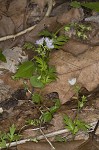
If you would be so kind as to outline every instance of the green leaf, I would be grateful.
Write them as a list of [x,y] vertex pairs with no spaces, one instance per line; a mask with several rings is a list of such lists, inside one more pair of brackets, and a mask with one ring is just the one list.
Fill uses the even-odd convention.
[[39,35],[40,36],[48,37],[52,37],[52,32],[51,34],[48,30],[44,30],[40,32]]
[[37,93],[34,93],[32,97],[32,101],[35,103],[37,103],[37,104],[41,102],[41,95]]
[[74,128],[75,127],[73,122],[71,118],[65,115],[64,118],[64,123],[65,123],[67,128],[71,131],[73,132]]
[[66,25],[64,29],[66,30],[64,31],[68,31],[66,32],[70,31],[70,26],[68,24],[67,27]]
[[36,68],[32,61],[29,61],[25,62],[21,65],[20,65],[18,70],[16,74],[15,73],[14,78],[30,78],[35,70]]
[[77,119],[76,121],[75,119],[75,124],[78,128],[79,129],[86,131],[88,129],[89,129],[90,126],[83,121]]
[[47,65],[46,60],[45,62],[42,58],[38,57],[35,57],[36,61],[37,64],[38,62],[38,67],[39,67],[41,71],[43,71],[47,70]]
[[49,82],[55,81],[57,77],[56,73],[56,69],[53,67],[49,67],[48,69],[44,71],[42,75],[41,80],[45,85],[51,83]]
[[29,125],[37,126],[40,125],[41,121],[40,119],[34,119],[32,120],[30,119],[26,121],[26,124]]
[[33,76],[30,78],[30,82],[33,87],[42,88],[44,87],[44,85],[40,80],[40,78],[39,80],[37,76]]
[[42,114],[42,119],[44,123],[49,122],[51,121],[53,116],[52,115],[49,111],[46,112]]
[[51,114],[54,114],[58,109],[58,107],[54,106],[50,108],[50,110]]
[[56,103],[55,101],[55,106],[54,106],[50,108],[50,112],[53,114],[60,108],[61,104],[59,99],[55,99]]
[[8,140],[13,141],[14,141],[15,135],[14,136],[16,128],[14,124],[10,127],[10,131],[7,135]]
[[58,49],[62,47],[65,43],[66,42],[67,42],[69,38],[63,35],[64,36],[55,37],[57,38],[53,39],[54,42],[53,43],[55,48]]
[[84,104],[83,102],[78,101],[78,104],[79,108],[83,108]]
[[97,12],[99,12],[99,2],[87,2],[85,3],[81,3],[81,5],[85,7],[93,10]]
[[60,108],[61,105],[60,100],[61,99],[55,99],[56,103],[55,101],[55,106],[58,108]]
[[2,53],[1,51],[0,54],[0,60],[4,62],[6,62],[6,58]]
[[73,131],[71,132],[75,135],[79,130],[77,126],[76,126],[75,126]]
[[81,6],[80,2],[74,1],[72,2],[71,2],[70,6],[74,7],[75,8],[80,8]]
[[10,134],[13,135],[14,135],[16,128],[14,124],[10,127]]
[[0,143],[0,148],[6,148],[6,141],[4,140],[3,139]]

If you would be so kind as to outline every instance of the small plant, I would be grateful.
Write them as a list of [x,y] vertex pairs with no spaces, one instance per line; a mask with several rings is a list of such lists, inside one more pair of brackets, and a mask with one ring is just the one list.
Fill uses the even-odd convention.
[[6,144],[7,142],[12,143],[10,142],[16,141],[20,139],[20,135],[15,133],[16,132],[16,128],[14,124],[10,127],[9,132],[10,133],[0,133],[0,147],[2,148],[6,148]]
[[[57,33],[51,33],[47,30],[45,30],[41,31],[39,35],[41,36],[48,37],[52,39],[53,43],[55,49],[60,49],[69,39],[69,37],[62,35],[58,36],[58,32],[62,29],[61,28],[57,31],[55,32]],[[63,27],[62,26],[62,28],[63,28]]]
[[32,101],[37,104],[40,104],[42,99],[42,96],[40,94],[36,93],[35,93],[33,94],[32,95]]
[[69,117],[65,115],[64,118],[64,122],[66,126],[65,126],[74,136],[79,130],[88,131],[86,130],[90,128],[90,126],[83,121],[79,120],[80,119],[75,119],[73,120]]
[[79,99],[80,86],[76,83],[76,78],[72,78],[74,79],[68,80],[68,81],[71,86],[73,86],[73,88],[76,93],[76,98],[78,102],[77,106],[78,104],[78,108],[77,111],[79,112],[84,106],[87,101],[86,95],[85,97],[84,95]]
[[53,39],[51,39],[48,37],[42,37],[41,39],[36,41],[36,45],[34,46],[33,47],[31,43],[26,43],[24,46],[25,48],[30,49],[32,48],[37,54],[38,55],[34,57],[33,60],[25,62],[19,66],[17,73],[12,77],[15,78],[28,78],[30,79],[30,83],[31,83],[33,87],[43,88],[46,84],[48,84],[53,81],[55,81],[57,77],[56,75],[56,71],[54,67],[53,66],[49,66],[48,64],[49,58],[49,54],[54,47],[53,43]]
[[19,135],[15,133],[16,129],[15,125],[13,124],[10,128],[9,134],[8,132],[7,135],[7,140],[11,142],[16,141],[20,139],[20,135]]
[[84,94],[81,98],[81,102],[79,99],[78,104],[79,109],[82,109],[87,101],[86,95],[85,97]]
[[6,139],[7,137],[5,133],[1,133],[0,131],[0,146],[1,148],[5,148],[6,146]]
[[30,125],[39,126],[42,124],[47,123],[49,123],[52,119],[54,114],[60,107],[60,100],[59,99],[55,99],[55,105],[50,108],[49,108],[45,111],[46,110],[42,111],[44,110],[41,111],[42,113],[40,117],[38,118],[40,119],[30,119],[26,121],[26,124]]
[[91,31],[91,27],[87,25],[75,23],[72,23],[65,26],[65,31],[67,32],[71,30],[74,30],[76,32],[76,36],[79,38],[83,39],[84,40],[88,38],[86,34],[86,32]]
[[83,121],[79,119],[79,115],[80,111],[84,106],[87,100],[87,99],[84,95],[80,98],[82,99],[80,101],[79,96],[80,87],[76,82],[76,78],[72,78],[74,79],[68,80],[68,81],[71,86],[73,86],[74,91],[75,89],[77,100],[77,107],[78,105],[77,109],[77,113],[75,118],[73,119],[72,119],[67,115],[64,116],[64,122],[66,126],[65,127],[74,135],[80,130],[84,130],[85,131],[91,127]]
[[42,88],[47,84],[53,81],[55,81],[57,76],[56,75],[56,71],[54,67],[48,65],[48,64],[44,58],[40,57],[37,57],[37,55],[34,59],[34,61],[29,61],[25,62],[21,65],[20,65],[18,70],[16,74],[12,77],[17,78],[29,78],[30,80],[30,84],[31,82],[32,86]]
[[30,119],[26,121],[27,126],[28,125],[39,126],[41,124],[41,120],[39,119]]
[[45,123],[46,123],[51,121],[55,112],[59,109],[61,104],[60,105],[60,100],[59,99],[55,99],[55,105],[50,108],[48,108],[50,109],[45,112],[43,112],[40,118],[44,124]]

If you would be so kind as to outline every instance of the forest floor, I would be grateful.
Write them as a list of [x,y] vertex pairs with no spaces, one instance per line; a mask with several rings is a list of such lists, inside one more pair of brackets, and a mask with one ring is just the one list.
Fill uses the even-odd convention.
[[[99,13],[84,7],[76,8],[70,7],[70,2],[65,0],[55,0],[54,2],[45,0],[0,0],[0,46],[2,53],[6,58],[6,62],[0,61],[0,150],[5,140],[2,138],[2,134],[9,133],[9,129],[15,130],[14,136],[20,134],[21,136],[17,143],[15,142],[14,138],[9,140],[7,138],[7,143],[11,142],[6,149],[15,150],[41,150],[39,149],[48,150],[52,149],[62,150],[99,150],[99,131],[98,127],[99,123]],[[48,84],[42,89],[31,86],[30,80],[26,78],[22,78],[15,80],[13,78],[17,70],[18,65],[24,62],[32,60],[35,58],[36,53],[31,47],[27,49],[23,46],[26,42],[29,43],[35,44],[36,41],[40,39],[39,33],[45,30],[49,31],[52,34],[58,32],[58,36],[64,36],[69,37],[59,49],[55,48],[50,52],[48,65],[54,66],[56,70],[57,78],[55,81]],[[32,97],[36,93],[40,94],[40,99],[36,98],[41,102],[34,102]],[[80,121],[79,129],[77,124],[75,125],[74,121],[77,116],[84,124],[84,127]],[[45,122],[40,121],[42,114],[45,115]],[[85,123],[91,127],[84,132]],[[68,116],[66,121],[64,124],[64,116]],[[80,130],[74,135],[74,129]],[[52,111],[55,113],[50,113]],[[27,69],[25,73],[26,75]]]

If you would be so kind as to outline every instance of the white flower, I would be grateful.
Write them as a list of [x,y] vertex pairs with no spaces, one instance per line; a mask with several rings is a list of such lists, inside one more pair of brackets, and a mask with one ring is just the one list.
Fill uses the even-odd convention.
[[36,41],[36,44],[39,45],[43,45],[45,37],[44,39],[44,37]]
[[3,112],[3,108],[1,106],[0,108],[0,114],[4,113]]
[[72,78],[73,79],[69,80],[68,81],[70,85],[75,85],[76,82],[76,78]]
[[49,49],[53,49],[54,48],[53,41],[53,40],[48,38],[47,36],[45,39],[46,45]]

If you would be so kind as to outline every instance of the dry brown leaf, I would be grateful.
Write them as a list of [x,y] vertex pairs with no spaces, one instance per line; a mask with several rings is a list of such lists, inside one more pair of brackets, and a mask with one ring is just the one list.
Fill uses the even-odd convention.
[[57,81],[47,86],[44,90],[45,93],[54,92],[58,92],[62,104],[63,104],[70,99],[73,95],[73,90],[71,86],[69,85],[68,80],[72,78],[77,78],[77,83],[78,83],[84,87],[88,90],[91,91],[95,88],[96,88],[99,83],[99,46],[96,46],[77,57],[72,56],[71,54],[63,51],[62,50],[56,51],[53,53],[52,54],[50,62],[50,64],[55,66],[57,71],[58,77]]

